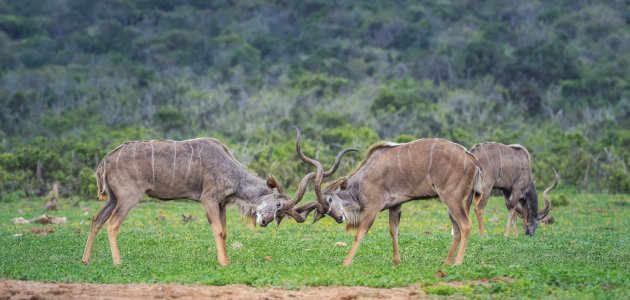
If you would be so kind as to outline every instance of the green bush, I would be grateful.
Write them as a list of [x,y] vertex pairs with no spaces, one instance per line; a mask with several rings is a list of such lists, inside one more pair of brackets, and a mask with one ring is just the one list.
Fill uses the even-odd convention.
[[377,133],[371,129],[366,127],[355,127],[349,124],[323,131],[322,138],[324,143],[337,147],[346,147],[359,144],[360,145],[368,145],[379,140]]
[[[522,144],[530,150],[535,177],[542,188],[552,181],[552,166],[561,174],[561,186],[579,191],[629,192],[630,145],[630,64],[627,57],[626,37],[630,34],[620,1],[591,1],[572,5],[556,1],[536,2],[421,2],[405,0],[399,3],[364,1],[351,5],[336,5],[323,1],[246,2],[222,3],[210,1],[56,1],[0,1],[0,194],[22,191],[28,196],[44,194],[52,181],[59,180],[75,194],[92,195],[86,190],[87,169],[92,170],[104,155],[124,141],[161,138],[184,139],[206,136],[219,137],[241,154],[247,165],[261,175],[275,173],[283,182],[294,183],[311,168],[300,162],[292,151],[292,135],[286,132],[291,125],[299,125],[305,132],[305,149],[329,164],[340,149],[353,146],[363,151],[382,138],[402,142],[415,138],[440,137],[468,146],[485,141]],[[350,154],[339,172],[344,171],[361,156]]]
[[80,196],[90,199],[95,199],[97,194],[97,186],[95,174],[94,170],[87,167],[83,167],[79,173],[79,178],[78,191]]

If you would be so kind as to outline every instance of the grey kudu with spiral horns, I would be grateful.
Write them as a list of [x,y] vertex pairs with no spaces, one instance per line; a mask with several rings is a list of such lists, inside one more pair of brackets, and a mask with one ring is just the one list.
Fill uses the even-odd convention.
[[309,179],[317,177],[329,176],[339,164],[339,159],[330,172],[311,173],[302,178],[296,197],[290,200],[274,177],[270,176],[265,180],[250,172],[235,159],[226,147],[217,140],[208,138],[181,141],[159,140],[126,142],[106,155],[97,167],[96,172],[99,198],[103,199],[107,198],[107,202],[93,218],[82,261],[89,263],[95,239],[102,227],[106,222],[113,262],[116,266],[121,263],[117,242],[117,235],[121,224],[131,209],[146,195],[163,200],[180,199],[188,199],[198,201],[203,205],[215,239],[219,265],[229,265],[226,249],[226,204],[235,204],[243,214],[251,218],[257,217],[257,223],[262,226],[268,225],[263,219],[270,213],[279,220],[286,210],[291,210],[302,199]]
[[[475,156],[460,145],[440,139],[430,138],[402,144],[383,142],[376,144],[369,149],[365,158],[357,170],[350,175],[337,180],[321,191],[321,176],[315,179],[316,204],[309,203],[295,209],[294,215],[301,213],[300,217],[317,207],[315,221],[325,214],[337,220],[347,220],[347,228],[356,228],[357,232],[351,249],[343,263],[345,266],[350,265],[362,240],[372,225],[379,211],[389,209],[389,225],[393,243],[393,264],[401,262],[398,247],[398,227],[401,216],[401,205],[409,201],[439,197],[447,207],[452,225],[453,239],[444,263],[451,264],[455,256],[454,265],[460,265],[463,261],[468,239],[471,229],[471,222],[468,215],[472,201],[478,202],[482,195],[482,172]],[[317,167],[320,174],[322,167],[319,162],[303,158],[304,161]]]
[[[542,211],[538,211],[538,197],[532,174],[530,154],[525,147],[515,144],[511,145],[489,142],[475,145],[470,151],[477,157],[484,173],[483,194],[479,202],[475,204],[475,212],[478,223],[480,234],[484,234],[483,219],[483,213],[492,189],[500,189],[504,195],[508,213],[505,236],[509,236],[511,224],[513,227],[515,235],[519,235],[515,219],[518,213],[522,218],[525,235],[534,235],[538,222],[547,216],[551,208],[551,204],[547,194],[557,186],[558,174],[554,168],[554,182],[543,193],[545,207]],[[523,208],[519,209],[518,204]]]

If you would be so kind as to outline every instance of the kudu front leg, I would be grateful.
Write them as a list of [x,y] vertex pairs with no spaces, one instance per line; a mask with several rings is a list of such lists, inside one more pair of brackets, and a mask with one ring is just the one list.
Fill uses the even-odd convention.
[[218,203],[207,201],[201,201],[205,209],[207,217],[212,229],[215,241],[217,251],[218,263],[223,266],[227,266],[229,262],[226,249],[226,240],[227,234],[226,225],[225,206]]
[[518,237],[518,231],[516,227],[517,219],[516,207],[508,210],[506,227],[505,236],[505,237],[509,237],[510,236],[510,232],[513,228],[514,230],[514,235]]
[[390,233],[392,238],[393,254],[393,264],[397,266],[400,262],[400,257],[398,243],[398,229],[400,221],[401,215],[401,205],[396,206],[389,209],[389,223]]
[[[509,237],[510,233],[510,227],[512,224],[515,228],[516,226],[516,218],[517,216],[516,211],[516,207],[520,198],[521,194],[519,191],[513,191],[509,197],[506,197],[506,205],[508,209],[507,221],[506,226],[505,237]],[[518,230],[516,230],[514,235],[518,236]]]
[[[526,206],[527,205],[521,205],[522,209],[522,213],[521,213],[523,229],[526,230],[527,227],[528,217],[529,212]],[[518,232],[518,229],[517,230]]]
[[344,260],[343,266],[349,266],[352,262],[353,258],[355,255],[362,240],[372,225],[375,219],[376,215],[378,211],[376,210],[373,212],[365,213],[358,227],[354,242],[350,251]]
[[514,236],[518,237],[519,234],[517,222],[518,218],[518,213],[517,215],[516,211],[515,211],[512,216],[512,222],[511,220],[512,227],[514,231]]

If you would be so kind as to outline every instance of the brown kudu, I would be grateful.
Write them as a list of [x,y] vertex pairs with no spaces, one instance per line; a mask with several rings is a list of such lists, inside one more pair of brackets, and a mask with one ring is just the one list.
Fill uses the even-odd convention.
[[118,232],[121,224],[133,207],[146,195],[162,200],[187,199],[202,202],[215,239],[219,264],[225,265],[229,264],[226,248],[226,204],[235,204],[243,214],[251,218],[258,215],[259,225],[265,226],[260,217],[270,211],[291,208],[303,197],[311,173],[301,180],[297,194],[294,199],[289,199],[274,177],[270,176],[265,180],[248,171],[236,160],[225,146],[215,139],[201,138],[183,141],[158,140],[126,142],[107,154],[98,166],[96,172],[99,198],[108,200],[104,206],[92,219],[92,223],[82,259],[84,263],[89,263],[92,252],[94,240],[102,227],[106,222],[113,262],[116,266],[121,263],[117,242]]
[[[307,204],[295,209],[295,213],[308,214],[309,210],[317,208],[315,221],[325,215],[329,215],[339,222],[347,219],[347,228],[356,228],[357,232],[351,249],[343,263],[346,266],[350,265],[362,240],[372,225],[379,211],[389,209],[389,224],[393,247],[393,262],[396,266],[400,261],[398,246],[398,227],[401,216],[401,205],[409,201],[439,197],[447,207],[452,225],[453,239],[444,263],[451,264],[457,250],[454,265],[460,265],[463,261],[471,226],[468,215],[473,197],[476,202],[481,196],[482,173],[476,158],[462,146],[442,139],[431,138],[400,144],[384,142],[372,146],[358,169],[349,176],[340,178],[332,183],[322,192],[321,188],[321,180],[315,180],[315,190],[319,205]],[[322,170],[321,164],[315,160],[305,161]]]

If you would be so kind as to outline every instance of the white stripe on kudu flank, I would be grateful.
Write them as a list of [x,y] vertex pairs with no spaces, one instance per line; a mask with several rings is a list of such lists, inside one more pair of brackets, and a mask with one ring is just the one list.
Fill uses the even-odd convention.
[[487,149],[487,147],[483,147],[482,150],[483,150],[485,154],[485,158],[487,162],[488,167],[491,169],[492,169],[492,166],[490,158],[490,154]]
[[153,143],[152,145],[153,140],[150,140],[149,142],[151,149],[151,158],[152,174],[153,180],[155,183],[155,165],[154,152],[154,148]]
[[187,170],[186,175],[186,180],[185,185],[187,185],[189,172],[191,167],[194,155],[194,149],[191,143],[189,142],[187,142],[191,150],[191,155]]
[[136,175],[136,179],[140,179],[139,172],[137,165],[137,158],[136,160],[137,147],[138,143],[136,142],[134,143],[133,158],[133,162]]
[[[397,155],[397,159],[398,169],[401,175],[402,174],[407,174],[403,168],[402,165],[401,161],[401,157],[400,153],[401,151],[401,147],[398,147],[396,157]],[[409,186],[413,186],[413,185],[410,181],[408,176],[403,176],[408,187]]]
[[398,150],[396,156],[397,160],[397,164],[398,170],[401,174],[404,174],[404,172],[402,168],[400,157],[400,148],[396,149]]
[[173,185],[175,180],[176,161],[177,149],[177,142],[175,141],[173,141],[174,156],[173,160],[172,177],[171,185]]
[[432,184],[432,179],[431,181],[430,175],[432,164],[432,157],[434,148],[438,140],[436,139],[435,138],[434,142],[431,147],[430,150],[429,164],[428,166],[426,178],[429,180],[430,184]]
[[408,146],[407,149],[407,153],[409,164],[413,167],[411,168],[413,176],[413,180],[415,181],[419,180],[416,168],[414,167],[413,166],[413,162],[414,162],[411,156],[410,151],[411,146]]
[[502,147],[499,147],[499,158],[500,164],[498,177],[497,182],[500,181],[501,178],[503,165],[502,160]]
[[444,173],[446,178],[447,177],[448,177],[450,170],[452,166],[452,160],[453,152],[455,151],[449,151],[449,163],[445,173]]
[[197,153],[198,155],[199,162],[197,163],[201,164],[201,155],[204,145],[205,144],[201,143],[201,146]]
[[[118,151],[116,159],[116,165],[118,165],[118,160],[119,162],[120,155],[123,149],[122,148]],[[123,145],[125,145],[124,143]]]
[[463,170],[466,170],[467,163],[469,159],[469,158],[466,154],[464,157],[464,163]]

